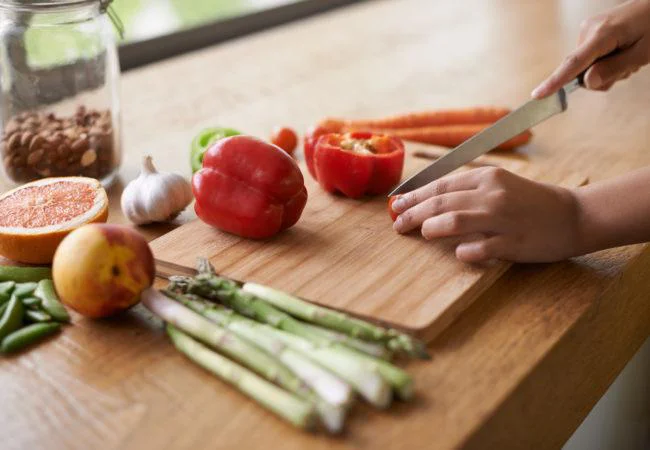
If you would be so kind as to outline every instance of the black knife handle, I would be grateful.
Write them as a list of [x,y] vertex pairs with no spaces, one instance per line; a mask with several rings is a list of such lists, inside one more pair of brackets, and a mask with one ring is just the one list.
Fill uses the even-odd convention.
[[589,70],[589,68],[598,62],[605,60],[612,56],[616,55],[622,51],[622,49],[618,48],[613,51],[601,57],[596,59],[591,65],[577,76],[577,78],[578,82],[581,87],[585,87],[584,79],[587,71]]

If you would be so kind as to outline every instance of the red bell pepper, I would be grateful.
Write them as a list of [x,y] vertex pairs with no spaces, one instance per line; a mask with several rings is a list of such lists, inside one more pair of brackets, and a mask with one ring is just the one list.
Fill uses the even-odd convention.
[[249,136],[235,136],[217,141],[206,152],[203,162],[203,168],[194,175],[192,180],[193,192],[196,199],[195,210],[199,218],[210,225],[239,236],[258,239],[267,238],[294,225],[300,217],[307,200],[307,192],[302,174],[295,161],[285,152],[278,147]]
[[[339,192],[351,198],[358,198],[364,195],[379,195],[388,193],[401,179],[404,162],[404,144],[397,138],[365,132],[353,132],[342,134],[332,133],[323,135],[318,139],[311,157],[315,178],[324,189],[329,192]],[[306,160],[309,166],[309,155],[305,154]]]
[[340,133],[344,125],[339,121],[331,120],[326,120],[309,128],[304,138],[304,154],[307,167],[309,172],[314,179],[317,179],[313,164],[313,156],[316,144],[320,137],[326,134],[333,133]]

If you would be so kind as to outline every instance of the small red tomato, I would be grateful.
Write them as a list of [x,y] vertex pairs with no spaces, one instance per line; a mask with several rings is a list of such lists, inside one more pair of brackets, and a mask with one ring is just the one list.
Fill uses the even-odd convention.
[[298,143],[298,139],[296,133],[292,129],[285,127],[275,127],[272,133],[271,139],[271,143],[279,147],[283,150],[290,155],[292,155]]
[[393,211],[392,206],[394,202],[398,197],[396,196],[390,196],[388,202],[388,211],[391,218],[393,222],[397,219],[398,215],[398,214]]

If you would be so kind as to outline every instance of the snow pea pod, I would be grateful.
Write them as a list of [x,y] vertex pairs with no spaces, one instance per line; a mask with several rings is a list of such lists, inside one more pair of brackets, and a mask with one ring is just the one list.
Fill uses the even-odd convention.
[[34,310],[27,310],[25,313],[26,320],[27,319],[32,322],[50,322],[52,321],[52,317],[48,314],[42,311]]
[[36,343],[57,332],[60,328],[60,324],[55,322],[48,322],[46,323],[38,323],[32,324],[18,330],[5,337],[0,345],[0,350],[4,353],[10,353],[18,351]]
[[24,306],[18,297],[12,296],[0,319],[0,339],[2,339],[19,328],[22,324],[24,312]]
[[12,295],[20,299],[28,297],[32,295],[36,289],[38,285],[36,282],[26,282],[24,283],[20,283],[16,284],[15,288]]
[[10,299],[12,291],[13,291],[16,283],[13,281],[8,281],[4,282],[0,282],[0,303],[2,303],[6,302]]
[[36,296],[42,300],[42,305],[43,310],[59,322],[68,322],[71,318],[63,305],[59,300],[54,287],[52,280],[46,279],[40,281],[34,293]]
[[43,279],[52,277],[51,269],[47,267],[29,267],[7,266],[0,265],[0,281],[12,281],[17,283],[32,282],[37,282]]
[[21,299],[22,302],[24,306],[31,309],[40,308],[41,304],[41,299],[36,297],[30,296],[31,297],[26,297]]

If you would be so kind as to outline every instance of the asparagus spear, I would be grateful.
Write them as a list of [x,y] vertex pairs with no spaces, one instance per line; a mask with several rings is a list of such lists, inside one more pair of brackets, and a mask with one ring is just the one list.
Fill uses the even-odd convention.
[[403,351],[410,355],[425,359],[429,358],[425,345],[418,340],[396,330],[384,328],[350,316],[344,313],[310,303],[299,298],[263,285],[252,283],[245,283],[242,289],[247,292],[270,303],[277,308],[301,319],[348,334],[353,337],[374,341],[385,341],[392,350]]
[[[321,336],[315,335],[302,323],[285,313],[276,309],[271,305],[241,291],[234,282],[210,275],[204,274],[194,278],[172,277],[172,288],[183,290],[222,302],[239,313],[287,332],[275,336],[291,347],[302,352],[311,359],[317,354],[319,364],[323,365],[350,384],[369,402],[379,408],[386,408],[391,402],[391,391],[386,381],[382,377],[376,366],[372,365],[350,353],[342,346],[330,343]],[[248,320],[249,326],[259,326],[254,320]],[[272,328],[266,330],[257,328],[264,332],[277,331]]]
[[[310,330],[313,335],[309,338],[317,343],[328,344],[334,342],[339,343],[356,350],[379,358],[390,359],[391,355],[391,351],[382,344],[375,342],[370,342],[359,339],[321,327],[306,323],[301,324],[305,330]],[[173,295],[171,291],[168,292]]]
[[336,342],[356,350],[372,356],[388,360],[390,360],[392,355],[390,350],[381,343],[367,341],[360,339],[322,327],[313,324],[305,323],[304,326],[311,330],[314,334],[321,336],[331,342]]
[[[327,367],[349,383],[370,402],[380,407],[391,399],[382,398],[384,386],[367,380],[360,384],[359,372],[363,370],[379,375],[383,380],[391,385],[402,399],[408,399],[412,396],[413,386],[411,377],[403,370],[385,361],[357,352],[339,344],[333,343],[312,331],[308,326],[282,311],[250,294],[242,292],[234,282],[208,274],[202,274],[193,279],[185,277],[173,277],[172,286],[192,292],[205,297],[220,301],[244,315],[273,326],[311,341],[311,347],[304,345],[298,349],[306,352],[317,351],[327,362]],[[297,344],[295,340],[291,340],[294,336],[284,337],[287,345]],[[344,371],[349,369],[356,372],[345,374],[336,371]],[[318,349],[310,350],[315,345]],[[323,360],[318,360],[319,363],[323,364]],[[339,366],[346,363],[346,367]]]
[[385,381],[389,383],[396,392],[399,398],[403,400],[410,400],[413,396],[414,391],[413,380],[411,376],[407,372],[383,359],[378,358],[350,349],[344,348],[343,351],[353,353],[354,356],[363,360],[379,373]]
[[142,303],[150,310],[166,322],[170,323],[215,349],[220,351],[259,373],[269,380],[276,382],[288,390],[298,393],[304,393],[309,392],[309,388],[292,374],[289,370],[256,346],[211,322],[176,302],[171,300],[151,287],[142,293]]
[[280,340],[290,347],[300,352],[309,358],[327,368],[348,382],[369,402],[375,407],[383,409],[390,405],[392,398],[392,392],[389,385],[383,378],[377,367],[350,354],[335,346],[319,346],[301,337],[264,324],[259,323],[242,317],[242,319],[247,320],[251,327],[257,327],[260,333],[265,334],[269,339],[274,338]]
[[[281,310],[304,320],[366,340],[385,342],[390,350],[405,352],[411,356],[423,359],[431,359],[424,343],[395,329],[387,329],[337,311],[310,303],[289,294],[268,287],[253,283],[244,283],[243,289],[264,300]],[[216,276],[216,272],[210,262],[204,258],[199,258],[197,265],[198,273],[207,276]],[[239,286],[234,281],[226,280],[235,286]]]
[[179,276],[170,277],[170,289],[174,291],[178,290],[182,292],[195,294],[222,303],[243,315],[314,341],[324,345],[329,344],[328,340],[308,329],[305,325],[286,313],[263,301],[247,293],[242,292],[236,283],[227,279],[207,274],[201,274],[194,278]]
[[[326,370],[315,364],[310,360],[286,346],[282,341],[275,339],[270,339],[253,328],[248,326],[247,319],[222,306],[191,294],[183,295],[166,290],[165,294],[205,317],[207,319],[249,340],[273,355],[290,368],[322,398],[333,405],[347,405],[351,400],[352,392],[350,386]],[[235,322],[240,322],[241,326],[237,326]]]
[[235,387],[267,408],[274,413],[300,428],[310,428],[313,424],[314,418],[312,405],[308,402],[298,398],[268,382],[241,366],[214,352],[185,334],[173,326],[168,324],[167,333],[178,350],[185,354],[191,360]]
[[240,337],[209,321],[187,308],[163,295],[154,289],[148,289],[142,295],[142,301],[145,306],[165,321],[174,325],[190,335],[233,358],[271,381],[275,382],[286,389],[303,398],[314,403],[325,426],[331,432],[340,432],[343,426],[344,414],[343,408],[336,405],[330,405],[320,400],[305,383],[283,364],[249,341]]
[[298,298],[277,290],[261,285],[253,283],[245,283],[241,289],[272,304],[273,306],[301,319],[343,332],[352,336],[374,341],[385,341],[388,337],[385,329],[355,318],[349,316],[343,313],[335,311],[313,304],[304,301]]

